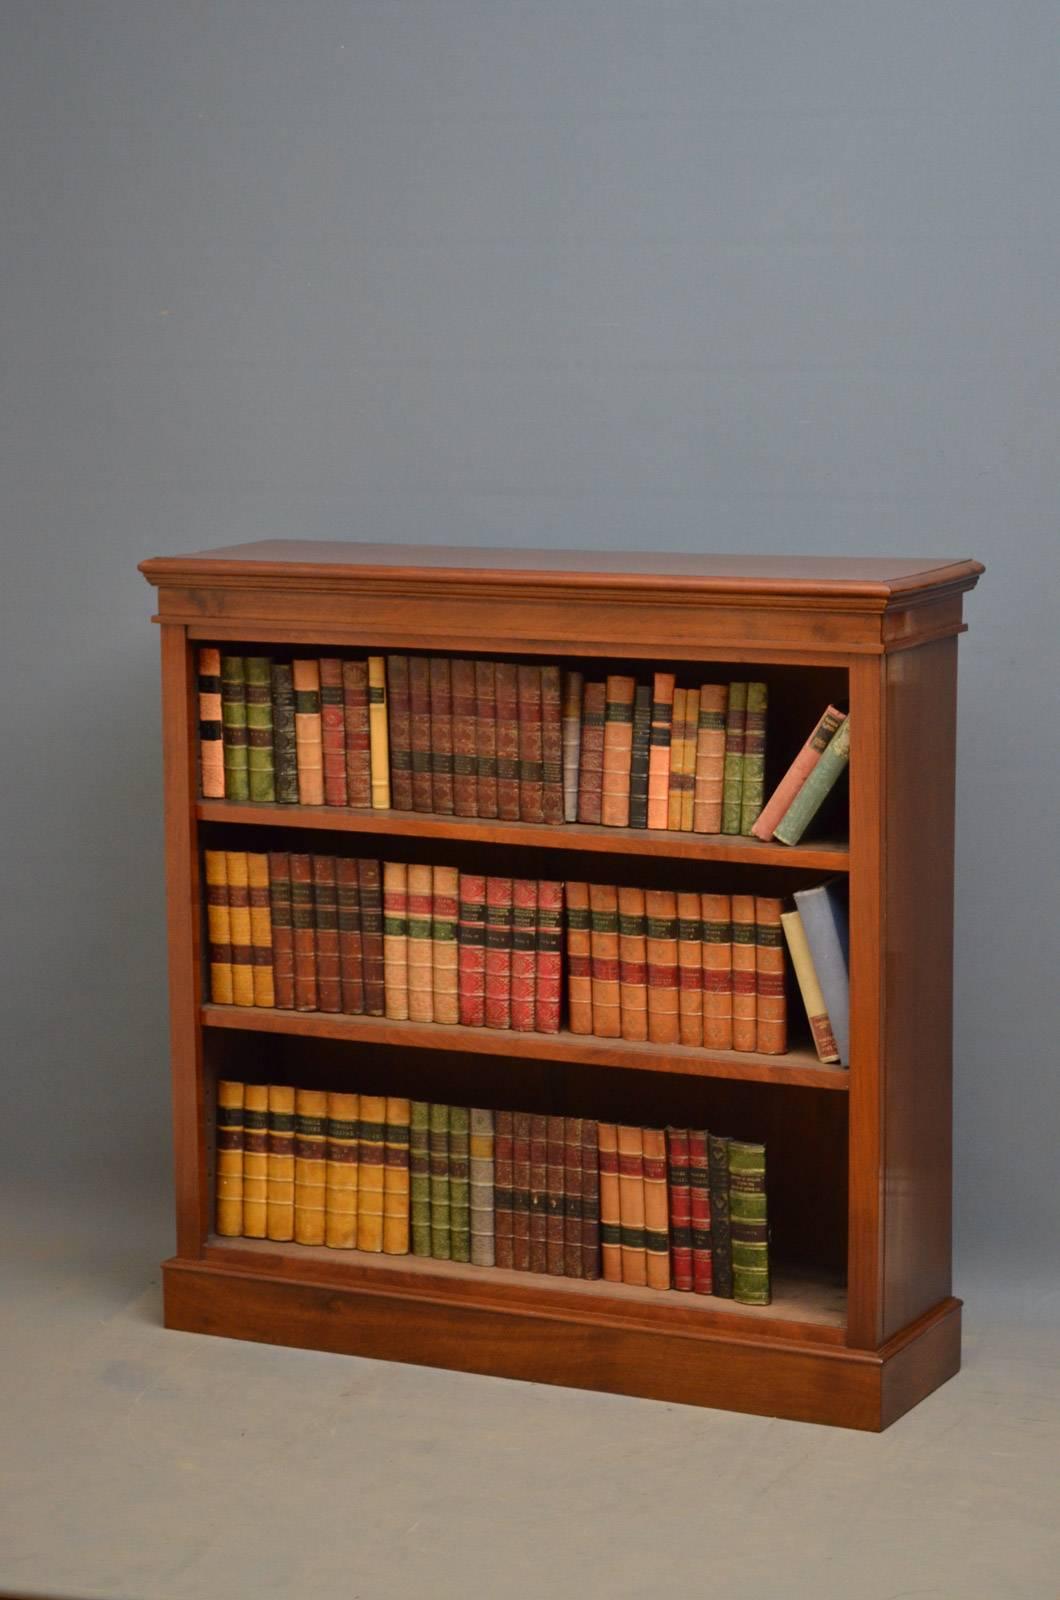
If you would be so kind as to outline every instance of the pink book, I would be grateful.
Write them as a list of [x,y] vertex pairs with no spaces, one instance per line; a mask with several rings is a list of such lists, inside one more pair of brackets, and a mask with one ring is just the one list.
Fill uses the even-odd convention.
[[754,836],[765,842],[770,842],[774,830],[781,820],[843,720],[845,715],[830,704],[769,799],[750,830]]

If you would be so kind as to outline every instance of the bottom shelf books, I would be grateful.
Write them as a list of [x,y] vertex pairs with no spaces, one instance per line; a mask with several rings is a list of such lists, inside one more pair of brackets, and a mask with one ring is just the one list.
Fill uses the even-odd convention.
[[627,1127],[584,1118],[455,1106],[377,1095],[222,1081],[217,1086],[216,1224],[218,1235],[465,1262],[474,1265],[726,1297],[751,1306],[771,1303],[765,1146],[693,1129]]

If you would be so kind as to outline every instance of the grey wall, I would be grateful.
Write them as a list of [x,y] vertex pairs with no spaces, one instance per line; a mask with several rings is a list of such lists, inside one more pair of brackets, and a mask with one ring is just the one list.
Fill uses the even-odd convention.
[[958,1218],[961,1273],[1005,1277],[1055,1262],[1056,962],[1058,292],[1058,8],[1025,0],[802,0],[367,0],[363,3],[7,0],[0,7],[0,352],[2,387],[5,960],[3,1034],[7,1173],[88,1201],[107,1183],[130,1204],[153,1204],[168,1185],[156,645],[137,561],[146,555],[275,535],[979,556],[989,564],[962,648],[957,982]]

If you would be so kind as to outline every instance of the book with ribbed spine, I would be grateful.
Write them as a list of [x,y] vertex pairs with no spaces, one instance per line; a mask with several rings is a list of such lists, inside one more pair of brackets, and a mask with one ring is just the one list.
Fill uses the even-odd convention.
[[647,890],[645,894],[646,924],[646,949],[648,992],[648,1039],[658,1044],[674,1044],[679,1040],[679,982],[677,905],[675,892]]
[[544,1270],[551,1276],[565,1276],[564,1256],[565,1252],[565,1177],[566,1168],[565,1119],[560,1115],[550,1114],[545,1118],[546,1128],[546,1260]]
[[275,802],[275,774],[272,712],[271,659],[263,656],[246,656],[244,660],[244,670],[247,740],[248,784],[250,801]]
[[583,689],[580,740],[577,821],[582,824],[600,824],[602,819],[602,799],[606,701],[606,682],[585,682]]
[[563,1264],[564,1277],[581,1278],[584,1272],[583,1253],[582,1158],[583,1134],[583,1118],[568,1116],[564,1118],[564,1241]]
[[428,657],[410,656],[408,660],[411,745],[411,783],[413,810],[417,812],[429,812],[433,809],[430,682],[430,665]]
[[772,839],[774,829],[785,815],[805,781],[816,766],[821,756],[843,720],[843,713],[833,706],[829,705],[752,825],[751,834],[767,843]]
[[248,740],[244,659],[240,656],[224,654],[221,658],[221,683],[224,781],[224,797],[229,800],[246,801],[250,798],[249,775]]
[[689,1176],[689,1141],[688,1130],[671,1127],[666,1132],[667,1156],[667,1177],[673,1289],[680,1291],[692,1292],[693,1287],[691,1195]]
[[253,946],[250,913],[249,878],[246,852],[228,850],[226,854],[226,872],[231,944],[233,1000],[236,1005],[251,1006],[255,1005],[253,973]]
[[680,830],[686,832],[693,831],[696,760],[700,689],[687,689],[686,694],[685,721],[680,779],[681,806],[680,811]]
[[300,796],[298,774],[295,696],[291,664],[273,662],[271,673],[274,783],[276,802],[286,804],[298,804]]
[[268,1086],[247,1084],[244,1089],[243,1215],[243,1237],[265,1238],[267,1229],[268,1151]]
[[850,718],[845,717],[774,831],[774,837],[789,845],[796,845],[819,810],[825,799],[847,768],[850,754]]
[[300,1011],[315,1011],[318,1007],[316,967],[316,936],[311,857],[305,853],[291,852],[288,858],[290,877],[293,961],[294,1008]]
[[589,884],[581,882],[567,882],[565,887],[567,938],[568,1026],[572,1034],[587,1035],[593,1033],[593,997],[591,967],[591,942]]
[[368,667],[367,660],[347,660],[342,663],[342,684],[347,802],[352,808],[368,809],[372,806],[371,755]]
[[451,662],[453,778],[453,794],[454,811],[457,816],[474,817],[478,816],[477,771],[475,661],[461,657]]
[[281,1009],[293,1009],[295,1004],[295,978],[291,885],[289,855],[285,852],[269,852],[268,859],[270,915],[272,946],[274,1005]]
[[702,923],[703,1043],[707,1049],[727,1050],[732,1048],[732,990],[733,986],[731,904],[729,895],[704,893],[700,897]]
[[763,1144],[734,1140],[729,1143],[729,1192],[733,1293],[734,1300],[745,1305],[767,1305],[771,1302],[766,1183],[766,1150]]
[[360,1099],[358,1158],[357,1250],[381,1254],[383,1248],[385,1159],[386,1097],[361,1093]]
[[317,994],[317,1010],[334,1013],[342,1011],[342,992],[336,873],[336,859],[330,856],[314,855],[312,861]]
[[293,1087],[272,1085],[268,1090],[267,1223],[266,1235],[271,1241],[286,1242],[294,1239],[294,1124],[295,1092]]
[[515,663],[497,662],[495,666],[495,728],[498,817],[503,820],[519,820],[521,815],[520,786],[520,745],[518,669]]
[[671,753],[674,701],[676,680],[674,674],[658,672],[653,675],[647,797],[647,828],[664,831],[668,826]]
[[617,1128],[613,1124],[599,1123],[597,1129],[599,1189],[599,1224],[602,1276],[605,1281],[619,1283],[623,1281],[622,1264],[621,1212]]
[[486,880],[484,875],[459,872],[458,976],[459,1021],[462,1025],[481,1027],[485,1025],[486,969]]
[[497,748],[495,662],[487,660],[475,660],[476,769],[477,775],[477,815],[485,820],[498,817],[497,770]]
[[201,647],[197,654],[198,725],[200,764],[200,789],[204,798],[223,798],[225,794],[225,781],[220,651],[215,647]]
[[651,714],[651,687],[646,684],[637,684],[634,692],[630,776],[629,827],[645,829],[647,825],[648,777],[650,752]]
[[512,1268],[514,1264],[513,1245],[513,1112],[499,1108],[494,1114],[494,1242],[496,1267]]
[[268,854],[247,852],[248,885],[252,954],[252,976],[254,1005],[272,1008],[275,1004]]
[[850,1060],[849,944],[848,908],[843,888],[838,879],[830,879],[814,888],[796,891],[794,897],[801,919],[832,1028],[840,1062],[846,1065]]
[[434,1022],[445,1024],[456,1024],[460,1021],[459,1002],[458,941],[459,870],[455,867],[434,866],[431,870],[431,942]]
[[410,1118],[411,1104],[408,1099],[388,1096],[385,1105],[384,1176],[382,1243],[383,1254],[409,1254],[410,1226]]
[[667,803],[667,830],[680,832],[682,807],[682,793],[681,786],[684,762],[687,725],[687,690],[676,686],[674,692],[671,731],[670,762]]
[[545,823],[555,825],[564,822],[565,801],[563,767],[562,691],[560,669],[558,665],[549,664],[541,666],[542,747],[543,777],[543,815]]
[[363,974],[366,1014],[381,1016],[385,1014],[385,966],[383,936],[383,912],[380,862],[362,859],[358,863],[360,895]]
[[433,879],[431,865],[409,864],[407,868],[407,954],[408,1016],[410,1021],[431,1022],[435,1021],[433,986]]
[[357,1093],[329,1092],[327,1096],[326,1191],[325,1244],[331,1248],[354,1249],[357,1243],[359,1170],[360,1097]]
[[781,923],[810,1028],[816,1053],[820,1062],[839,1063],[839,1051],[799,910],[781,914]]
[[637,1286],[647,1286],[647,1267],[644,1182],[643,1133],[642,1128],[619,1125],[617,1129],[622,1282]]
[[696,1046],[703,1045],[702,938],[702,925],[700,911],[700,897],[698,893],[679,892],[676,897],[677,921],[678,929],[679,1039],[682,1044]]
[[547,1137],[548,1117],[542,1114],[532,1114],[530,1118],[530,1173],[529,1236],[530,1270],[537,1273],[548,1273],[547,1233],[548,1229],[548,1188]]
[[409,1162],[410,1184],[410,1232],[411,1254],[428,1258],[432,1255],[431,1240],[430,1148],[429,1133],[430,1107],[427,1102],[412,1101],[410,1107]]
[[359,874],[357,859],[341,857],[336,860],[336,883],[337,917],[341,987],[341,1008],[344,1013],[363,1014],[365,1009],[363,974],[363,952],[361,926]]
[[742,1052],[754,1052],[757,1046],[757,971],[755,900],[753,895],[732,895],[731,900],[732,935],[732,1049]]
[[449,1160],[449,1121],[450,1109],[448,1105],[431,1103],[429,1110],[430,1221],[431,1239],[431,1255],[433,1259],[451,1260],[451,1226]]
[[435,813],[451,815],[454,811],[454,762],[451,671],[449,657],[431,657],[429,661],[429,676],[431,719],[431,752],[432,808]]
[[723,787],[721,832],[728,834],[739,834],[742,818],[744,747],[748,686],[746,682],[734,682],[729,684],[726,708],[725,753],[723,771]]
[[747,701],[745,715],[744,748],[741,799],[741,834],[747,836],[752,833],[754,823],[764,803],[764,783],[766,748],[766,729],[768,702],[768,688],[764,682],[749,682],[747,686]]
[[564,822],[576,822],[578,814],[578,797],[582,704],[584,674],[579,671],[566,671],[563,676],[561,722],[562,726],[563,816]]
[[530,1271],[530,1114],[517,1111],[513,1113],[512,1170],[513,1266],[517,1271]]
[[485,928],[485,1025],[490,1028],[506,1029],[511,1027],[511,974],[513,919],[513,882],[511,878],[488,876],[486,881]]
[[605,688],[605,711],[601,803],[601,821],[604,825],[624,827],[629,826],[631,767],[633,728],[633,708],[636,685],[633,678],[621,675],[607,677]]
[[733,1280],[728,1169],[730,1138],[708,1134],[709,1174],[709,1191],[710,1195],[713,1295],[724,1298],[733,1298]]
[[323,1245],[326,1237],[327,1107],[327,1094],[323,1091],[298,1087],[295,1094],[294,1131],[294,1241],[306,1245]]
[[519,763],[519,799],[521,820],[540,823],[544,821],[543,794],[543,745],[541,668],[536,666],[521,664],[517,670]]
[[589,889],[590,917],[590,938],[593,1033],[600,1037],[621,1038],[621,1007],[619,961],[618,892],[616,886],[590,884]]
[[412,757],[411,712],[409,693],[409,661],[408,656],[394,654],[386,656],[392,807],[406,812],[413,809],[412,786]]
[[322,759],[325,803],[331,806],[346,806],[348,801],[345,725],[345,709],[343,687],[343,662],[338,657],[323,657],[319,661],[321,709]]
[[755,896],[756,938],[756,1051],[766,1054],[784,1054],[787,1050],[787,1006],[786,1001],[784,939],[781,923],[781,898]]
[[494,1210],[494,1112],[486,1108],[471,1108],[469,1114],[470,1224],[470,1258],[473,1265],[493,1266],[495,1261]]
[[389,809],[391,801],[388,718],[385,657],[381,656],[368,656],[368,691],[369,713],[371,802],[372,809]]
[[217,1084],[216,1129],[216,1232],[223,1237],[240,1237],[243,1233],[244,1098],[244,1084],[220,1079]]
[[295,701],[295,729],[297,765],[300,803],[304,805],[324,805],[322,738],[319,664],[316,659],[295,659],[292,664],[293,682]]
[[601,1277],[598,1128],[594,1120],[582,1119],[581,1189],[581,1276],[588,1280],[597,1280]]
[[511,1028],[516,1031],[534,1031],[536,1026],[537,908],[537,884],[535,880],[514,879],[512,892],[513,904],[511,967]]
[[690,1211],[691,1219],[692,1281],[693,1293],[709,1295],[713,1293],[713,1268],[710,1189],[709,1136],[706,1130],[688,1130]]
[[535,974],[535,1030],[544,1033],[558,1033],[560,1029],[562,982],[563,908],[563,885],[561,881],[539,880],[536,885]]
[[648,1287],[658,1290],[669,1290],[671,1283],[671,1272],[668,1217],[666,1133],[660,1129],[646,1128],[641,1130],[643,1159],[646,1276]]
[[409,1020],[408,970],[408,867],[405,863],[384,862],[382,866],[384,975],[385,1013],[390,1020]]
[[620,1004],[621,1038],[631,1041],[645,1041],[648,1037],[648,1005],[645,893],[641,888],[620,887],[617,892]]
[[693,800],[693,828],[695,832],[712,834],[721,832],[724,766],[725,758],[727,686],[706,684],[700,686],[696,736]]
[[227,855],[225,851],[208,849],[203,851],[209,956],[210,998],[216,1004],[234,1004],[231,926],[227,882]]

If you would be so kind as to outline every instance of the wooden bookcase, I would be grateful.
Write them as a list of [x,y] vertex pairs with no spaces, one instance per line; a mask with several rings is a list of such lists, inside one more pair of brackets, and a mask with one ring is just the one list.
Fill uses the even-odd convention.
[[[265,542],[142,563],[157,592],[161,634],[177,1253],[164,1267],[166,1326],[868,1429],[882,1429],[959,1369],[961,1304],[951,1294],[951,996],[956,658],[963,597],[984,569],[974,561],[804,559],[398,547],[351,543]],[[760,1056],[561,1035],[519,1034],[354,1016],[213,1006],[204,1001],[200,847],[215,840],[236,848],[335,847],[335,830],[366,837],[358,853],[480,866],[501,873],[637,882],[649,871],[780,894],[835,873],[848,875],[851,919],[851,1069],[822,1066],[795,1026],[788,1055]],[[623,663],[742,664],[770,682],[770,787],[829,698],[849,701],[852,733],[848,807],[834,836],[790,848],[743,838],[199,800],[195,650],[203,641],[237,646],[410,650]],[[366,1073],[420,1098],[726,1128],[768,1141],[776,1290],[770,1307],[403,1257],[384,1257],[216,1237],[212,1234],[215,1083],[240,1077],[357,1087]]]

